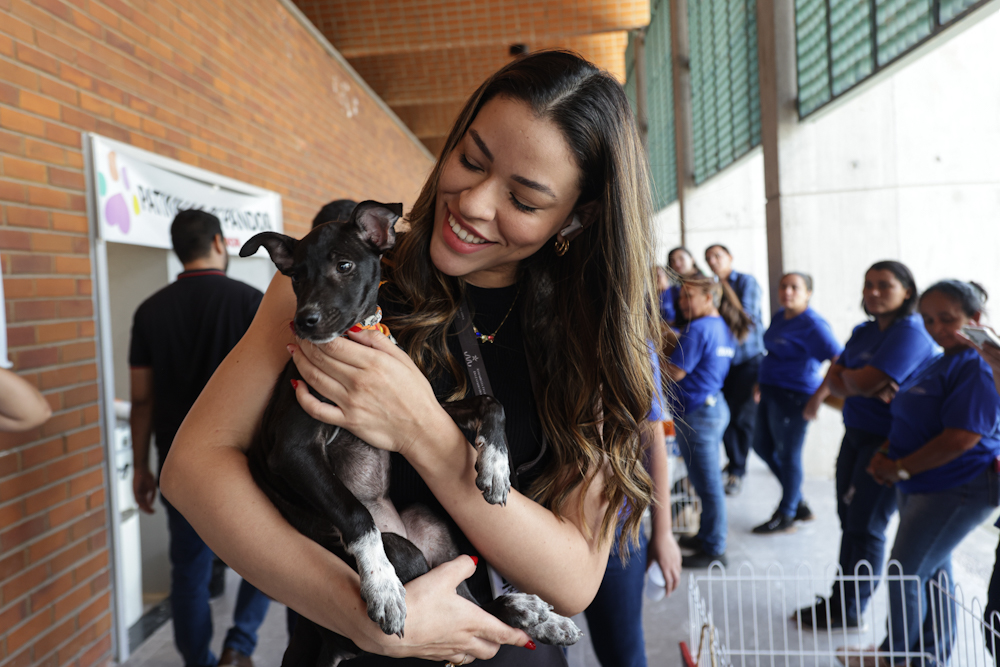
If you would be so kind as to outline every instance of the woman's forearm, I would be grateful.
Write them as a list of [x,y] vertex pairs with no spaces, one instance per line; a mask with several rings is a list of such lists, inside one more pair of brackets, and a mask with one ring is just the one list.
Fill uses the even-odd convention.
[[913,475],[942,466],[951,462],[974,447],[981,439],[982,435],[965,430],[952,428],[945,430],[913,453],[898,459],[898,465]]
[[[603,577],[610,549],[610,539],[600,540],[599,530],[606,506],[602,493],[603,475],[596,475],[584,502],[584,517],[578,514],[579,487],[568,502],[562,518],[512,489],[506,506],[487,504],[475,483],[476,452],[455,424],[442,410],[437,425],[403,453],[427,484],[445,509],[480,553],[520,590],[537,594],[555,607],[560,614],[569,615],[578,613],[587,607],[595,595]],[[592,536],[584,537],[584,521]]]
[[195,435],[182,429],[178,436],[182,449],[172,449],[165,465],[161,488],[165,496],[186,518],[214,552],[244,578],[266,594],[288,605],[319,624],[364,643],[364,633],[358,628],[358,616],[366,617],[365,606],[360,597],[358,578],[346,563],[297,531],[282,517],[252,479],[245,455],[236,448],[207,446],[185,447],[182,438]]

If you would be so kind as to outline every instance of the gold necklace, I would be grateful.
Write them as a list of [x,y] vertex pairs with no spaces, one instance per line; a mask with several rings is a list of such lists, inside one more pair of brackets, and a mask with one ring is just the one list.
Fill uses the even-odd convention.
[[512,303],[507,313],[495,331],[491,334],[484,334],[479,331],[474,322],[472,322],[473,331],[479,343],[493,343],[496,335],[509,317],[519,296],[520,287],[518,290]]

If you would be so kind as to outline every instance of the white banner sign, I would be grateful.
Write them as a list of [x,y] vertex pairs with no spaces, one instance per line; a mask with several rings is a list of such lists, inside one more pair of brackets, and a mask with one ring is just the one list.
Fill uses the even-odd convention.
[[117,142],[91,134],[95,197],[100,237],[107,241],[171,249],[170,226],[178,211],[190,209],[204,210],[217,216],[220,220],[230,254],[235,255],[248,239],[261,231],[283,231],[280,195]]

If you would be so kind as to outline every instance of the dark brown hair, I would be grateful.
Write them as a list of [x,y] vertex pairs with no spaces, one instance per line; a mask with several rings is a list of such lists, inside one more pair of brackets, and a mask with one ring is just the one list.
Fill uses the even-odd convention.
[[[466,395],[466,371],[449,352],[445,341],[464,295],[464,280],[443,275],[430,260],[429,245],[434,226],[438,185],[445,163],[485,104],[498,96],[527,104],[538,117],[559,127],[580,169],[580,193],[575,210],[587,205],[588,224],[563,256],[557,256],[550,242],[518,266],[525,348],[536,379],[533,387],[543,428],[553,453],[553,460],[528,493],[561,517],[571,492],[601,469],[607,469],[603,490],[609,504],[601,525],[601,539],[611,538],[620,516],[624,517],[623,542],[637,539],[643,512],[651,501],[652,482],[643,466],[638,426],[649,414],[654,388],[648,342],[659,338],[655,285],[648,267],[654,264],[648,167],[627,98],[617,80],[576,55],[565,51],[542,51],[517,59],[494,74],[473,93],[460,114],[421,193],[409,215],[410,228],[387,258],[387,292],[413,309],[387,322],[404,347],[426,375],[444,368],[459,383],[455,398]],[[583,514],[584,487],[576,510]]]

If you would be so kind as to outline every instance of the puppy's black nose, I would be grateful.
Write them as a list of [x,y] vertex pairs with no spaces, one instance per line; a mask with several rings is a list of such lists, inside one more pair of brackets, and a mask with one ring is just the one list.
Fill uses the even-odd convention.
[[301,312],[296,315],[295,321],[298,328],[303,331],[308,331],[314,328],[319,322],[321,318],[321,313],[317,310],[313,309],[307,311]]

